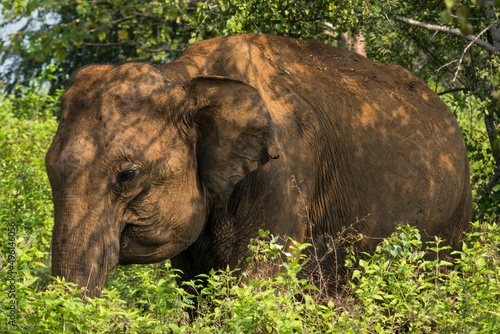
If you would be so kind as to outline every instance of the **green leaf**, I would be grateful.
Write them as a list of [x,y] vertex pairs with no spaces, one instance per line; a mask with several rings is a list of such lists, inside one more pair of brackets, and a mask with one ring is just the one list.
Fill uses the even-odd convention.
[[54,53],[55,59],[57,62],[61,62],[65,59],[67,54],[65,49],[62,48],[58,48]]
[[352,278],[355,279],[361,276],[361,272],[358,270],[354,270],[352,274]]
[[98,34],[98,38],[100,42],[101,40],[101,42],[105,40],[106,38],[106,32],[104,31],[100,31]]
[[448,9],[452,8],[455,5],[456,1],[457,0],[445,0],[445,4]]
[[486,260],[484,256],[479,256],[481,257],[476,258],[475,263],[478,269],[483,269],[486,265]]
[[452,18],[451,12],[448,8],[447,10],[443,10],[440,15],[442,20],[443,20],[443,23],[447,24],[451,22]]
[[120,40],[124,40],[128,39],[128,32],[124,30],[120,30],[118,33],[118,36]]

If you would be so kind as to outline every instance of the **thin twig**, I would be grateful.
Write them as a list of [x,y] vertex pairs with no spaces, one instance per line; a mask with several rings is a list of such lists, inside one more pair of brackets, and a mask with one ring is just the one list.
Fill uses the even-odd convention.
[[181,52],[184,50],[180,49],[165,48],[155,49],[151,49],[142,45],[138,42],[134,41],[132,41],[132,44],[140,48],[141,50],[152,53],[165,52]]
[[137,15],[129,15],[129,16],[109,22],[102,25],[93,29],[89,30],[90,33],[92,33],[100,29],[101,27],[106,25],[107,26],[111,25],[112,26],[124,21],[128,20],[135,17]]
[[[400,22],[419,27],[429,30],[439,31],[455,35],[463,38],[467,40],[471,41],[490,53],[494,55],[500,55],[500,50],[491,44],[479,38],[474,35],[464,35],[458,28],[454,28],[426,23],[407,18],[397,15],[391,15],[395,20]],[[499,18],[490,25],[493,25],[500,22]]]
[[442,91],[436,94],[438,95],[442,95],[454,92],[463,91],[468,91],[470,90],[466,87],[461,87],[457,88],[453,88]]
[[98,43],[91,43],[85,42],[81,44],[85,46],[117,46],[127,44],[124,42],[116,42]]
[[475,37],[467,46],[462,53],[461,57],[460,58],[458,66],[453,79],[452,82],[454,82],[455,81],[459,71],[464,57],[469,48],[474,44],[475,44],[479,37],[489,30],[493,25],[499,22],[500,22],[500,19],[497,19],[497,20],[493,22],[488,26],[484,29],[477,35]]
[[396,30],[394,26],[390,20],[387,14],[388,13],[384,13],[384,15],[387,20],[393,29],[394,30]]
[[93,269],[93,264],[92,264],[90,273],[89,274],[88,280],[86,286],[87,290],[89,285],[89,284]]
[[126,40],[128,41],[118,42],[96,43],[90,43],[86,42],[82,43],[82,45],[87,46],[104,47],[109,46],[119,46],[129,44],[131,44],[139,48],[144,51],[152,53],[165,52],[181,52],[184,50],[180,49],[165,48],[155,49],[151,49],[142,45],[138,42],[130,40]]
[[334,31],[338,29],[337,28],[333,26],[333,24],[329,22],[324,22],[324,25],[328,27],[329,28]]
[[436,79],[435,92],[437,92],[438,82],[438,78],[440,70],[457,61],[459,60],[454,60],[452,61],[447,63],[439,67],[436,72]]
[[327,30],[323,30],[323,34],[333,38],[334,39],[338,40],[339,39],[338,35],[336,35],[331,32]]
[[437,69],[437,73],[438,72],[445,67],[452,64],[453,63],[459,61],[455,59],[455,60],[449,62],[443,65]]
[[313,228],[313,223],[309,215],[309,209],[306,202],[299,185],[295,177],[295,175],[291,175],[292,187],[297,189],[300,199],[304,207],[305,212],[305,216],[307,220],[309,229],[311,243],[314,251],[314,259],[316,262],[316,268],[313,269],[313,273],[317,269],[319,279],[318,283],[320,291],[323,286],[325,287],[325,294],[328,299],[328,293],[327,282],[323,276],[323,272],[321,266],[321,261],[319,258],[317,250],[317,246],[314,239]]

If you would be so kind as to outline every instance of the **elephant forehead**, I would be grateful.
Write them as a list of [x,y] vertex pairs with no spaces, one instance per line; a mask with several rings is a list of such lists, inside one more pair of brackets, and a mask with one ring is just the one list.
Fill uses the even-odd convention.
[[98,89],[98,92],[101,96],[103,107],[110,107],[122,114],[139,111],[145,112],[154,105],[156,100],[165,95],[165,91],[171,84],[155,67],[145,64],[132,63],[122,65],[112,70],[103,79],[102,91]]
[[103,137],[101,145],[105,150],[116,154],[139,155],[150,154],[155,152],[159,152],[163,142],[167,137],[166,131],[161,129],[156,129],[143,123],[139,123],[137,124],[128,124],[118,128],[116,131],[108,131]]
[[159,70],[150,65],[141,63],[129,63],[114,67],[106,67],[106,70],[100,70],[102,71],[93,75],[97,78],[90,79],[85,68],[76,75],[71,85],[64,94],[64,99],[71,104],[75,103],[79,104],[90,105],[95,104],[97,99],[102,96],[110,93],[134,97],[149,96],[155,90],[168,83],[166,79]]
[[151,121],[141,121],[123,124],[114,131],[108,131],[102,138],[100,145],[104,155],[108,156],[111,161],[125,157],[134,160],[156,160],[161,157],[167,157],[175,155],[186,156],[188,151],[188,146],[181,138],[175,129],[150,120]]
[[82,171],[93,165],[98,159],[98,151],[96,146],[93,141],[86,137],[82,136],[73,136],[64,142],[58,154],[51,164],[53,169],[57,172],[61,179],[72,182],[82,175]]
[[149,76],[142,76],[144,77],[132,78],[128,78],[121,80],[115,80],[108,83],[106,89],[102,94],[105,97],[111,97],[116,100],[129,101],[142,101],[150,98],[156,94],[159,94],[165,83],[162,80],[160,81],[153,77]]
[[101,94],[96,104],[89,107],[89,112],[95,115],[104,125],[111,122],[119,126],[123,125],[128,126],[149,121],[158,122],[158,118],[162,118],[166,120],[172,121],[174,106],[178,103],[171,91],[166,91],[163,86],[147,85],[141,83],[133,85],[125,83],[117,83]]
[[151,65],[139,63],[129,63],[117,67],[107,73],[102,79],[102,91],[109,91],[118,94],[129,94],[150,95],[153,90],[157,89],[165,83],[166,79],[160,72],[160,71]]

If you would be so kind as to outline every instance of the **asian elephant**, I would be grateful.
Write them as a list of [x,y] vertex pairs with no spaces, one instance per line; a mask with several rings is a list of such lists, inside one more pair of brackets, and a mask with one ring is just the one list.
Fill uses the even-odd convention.
[[[471,217],[471,192],[467,154],[461,130],[449,109],[425,84],[400,66],[376,63],[354,53],[315,42],[262,35],[242,35],[201,41],[189,46],[179,59],[163,65],[153,65],[133,62],[120,65],[96,65],[83,68],[73,75],[62,99],[62,114],[57,132],[46,157],[46,166],[53,193],[55,220],[52,241],[52,273],[87,288],[87,296],[98,296],[108,274],[117,264],[150,263],[168,259],[190,279],[213,268],[235,267],[248,253],[248,242],[262,229],[303,242],[310,242],[322,250],[329,239],[350,225],[365,237],[359,244],[359,250],[372,252],[381,238],[389,236],[399,224],[408,224],[418,227],[425,240],[438,235],[456,249]],[[322,267],[336,266],[332,261],[321,261]]]

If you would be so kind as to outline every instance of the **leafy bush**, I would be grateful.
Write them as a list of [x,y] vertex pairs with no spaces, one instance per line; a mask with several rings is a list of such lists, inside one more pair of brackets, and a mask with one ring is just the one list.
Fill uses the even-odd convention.
[[[452,333],[462,332],[467,333],[491,333],[500,331],[500,287],[498,262],[500,258],[500,227],[495,224],[489,225],[481,225],[477,223],[473,225],[479,231],[468,234],[463,245],[463,250],[454,254],[458,258],[453,269],[451,263],[441,260],[437,255],[435,260],[426,260],[418,230],[408,226],[401,227],[377,247],[376,253],[367,260],[359,260],[360,268],[353,271],[354,282],[349,283],[356,298],[355,308],[362,312],[365,323],[370,324],[367,328],[376,328],[377,333],[393,333],[403,331],[421,333],[429,332]],[[434,254],[446,247],[440,247],[442,240],[437,239],[428,243],[427,250]],[[466,244],[474,245],[471,249]]]
[[[47,282],[49,272],[47,268],[49,254],[53,215],[51,192],[44,166],[44,155],[52,138],[58,123],[51,117],[40,118],[38,112],[28,108],[22,112],[16,112],[16,106],[22,98],[15,98],[11,96],[6,98],[0,97],[0,116],[2,123],[0,134],[0,215],[2,242],[0,246],[2,262],[0,298],[3,309],[10,307],[11,296],[15,290],[15,299],[18,303],[18,309],[26,298],[24,294],[26,287],[33,287]],[[47,109],[46,115],[51,115],[54,109]],[[15,283],[16,289],[10,289],[10,283]],[[8,282],[7,278],[15,278]],[[0,323],[6,324],[7,320]]]

